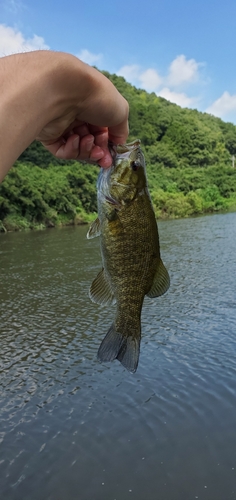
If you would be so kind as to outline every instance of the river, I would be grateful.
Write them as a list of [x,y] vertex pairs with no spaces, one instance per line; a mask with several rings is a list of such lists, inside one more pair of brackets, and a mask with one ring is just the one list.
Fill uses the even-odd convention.
[[142,315],[142,339],[139,366],[136,374],[130,374],[117,361],[101,365],[96,358],[97,350],[114,317],[115,307],[106,308],[92,303],[88,298],[89,285],[100,269],[99,240],[86,240],[87,227],[73,227],[33,232],[0,234],[0,368],[1,372],[0,413],[0,497],[4,500],[236,500],[236,212],[190,219],[158,222],[162,256],[171,277],[171,287],[167,294],[157,299],[145,299]]

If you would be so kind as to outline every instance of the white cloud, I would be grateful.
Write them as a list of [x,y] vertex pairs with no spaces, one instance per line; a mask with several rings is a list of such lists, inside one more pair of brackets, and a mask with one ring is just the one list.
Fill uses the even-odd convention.
[[157,93],[157,95],[162,97],[172,102],[173,103],[177,104],[182,107],[191,107],[199,100],[196,98],[192,98],[188,97],[185,93],[183,93],[172,91],[168,88],[166,87]]
[[156,70],[152,68],[142,71],[142,68],[138,65],[126,65],[121,68],[117,73],[118,76],[122,76],[128,81],[136,85],[140,86],[147,91],[151,92],[157,90],[160,86],[162,82],[162,78],[159,75]]
[[162,83],[162,79],[159,75],[155,69],[150,68],[140,74],[138,78],[141,83],[142,87],[143,88],[148,91],[154,91],[158,89]]
[[132,83],[133,83],[138,80],[140,73],[141,70],[140,66],[133,64],[135,65],[126,65],[120,68],[121,69],[117,71],[117,75],[119,76],[123,76],[126,80]]
[[[154,68],[149,68],[145,70],[140,66],[135,64],[133,65],[125,65],[116,73],[121,76],[131,83],[144,89],[149,92],[155,92],[159,95],[181,106],[186,107],[192,106],[200,100],[197,98],[190,97],[185,93],[180,91],[180,86],[193,84],[200,81],[199,67],[203,64],[197,62],[193,59],[187,59],[185,55],[178,55],[171,63],[168,69],[167,75],[165,76],[160,75]],[[161,85],[164,87],[160,90]]]
[[226,115],[232,113],[230,112],[236,111],[236,95],[230,95],[229,92],[225,91],[220,98],[213,102],[213,104],[206,109],[206,112],[221,118]]
[[203,63],[198,63],[193,59],[187,60],[184,55],[179,55],[174,59],[170,65],[169,69],[169,73],[167,79],[168,85],[172,87],[178,86],[183,84],[187,84],[196,82],[199,78],[199,68]]
[[97,54],[95,54],[91,52],[86,49],[82,49],[79,54],[76,54],[79,59],[86,63],[90,65],[95,65],[102,60],[103,56],[101,53]]
[[45,43],[43,38],[35,34],[32,38],[25,38],[21,32],[16,29],[0,24],[0,56],[4,56],[20,52],[25,52],[32,51],[40,49],[50,49]]
[[199,63],[194,59],[187,59],[185,55],[178,55],[171,63],[167,69],[166,74],[161,75],[152,66],[145,70],[139,65],[127,65],[122,67],[117,73],[117,74],[126,78],[126,80],[134,85],[139,86],[149,92],[154,92],[158,95],[182,107],[197,107],[202,100],[201,96],[190,97],[186,92],[186,88],[196,83],[201,85],[203,82],[202,76],[200,73],[200,67],[204,66],[204,63]]

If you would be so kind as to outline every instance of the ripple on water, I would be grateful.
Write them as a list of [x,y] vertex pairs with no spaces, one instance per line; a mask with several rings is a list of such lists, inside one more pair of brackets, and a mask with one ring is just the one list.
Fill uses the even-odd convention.
[[114,316],[114,309],[101,308],[89,302],[87,294],[91,282],[100,267],[98,242],[85,240],[86,228],[72,228],[34,233],[0,235],[1,257],[0,268],[1,336],[0,451],[0,481],[3,498],[31,500],[104,499],[125,500],[133,495],[134,499],[165,500],[202,499],[227,500],[236,498],[235,381],[236,370],[235,255],[236,230],[235,213],[222,216],[159,223],[163,257],[170,271],[172,284],[169,293],[157,300],[145,300],[142,316],[142,342],[139,368],[135,375],[128,374],[119,363],[99,364],[96,359],[97,349]]

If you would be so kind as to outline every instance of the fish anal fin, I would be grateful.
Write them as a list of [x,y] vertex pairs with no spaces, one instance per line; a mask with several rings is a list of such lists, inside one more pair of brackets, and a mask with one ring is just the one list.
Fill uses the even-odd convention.
[[100,221],[98,217],[92,222],[92,223],[87,233],[87,239],[91,239],[95,237],[100,236]]
[[151,298],[157,297],[163,295],[168,289],[170,285],[170,280],[168,272],[165,267],[161,259],[160,259],[158,263],[157,269],[154,278],[153,283],[150,290],[149,291],[146,295]]
[[90,288],[89,295],[92,301],[101,305],[115,304],[116,300],[109,282],[105,274],[105,273],[104,269],[102,269],[92,283]]
[[125,368],[133,374],[137,369],[139,359],[140,345],[140,332],[135,336],[126,336],[116,331],[115,324],[113,323],[110,328],[107,334],[103,340],[98,351],[98,360],[102,362],[108,362],[113,360],[118,359]]

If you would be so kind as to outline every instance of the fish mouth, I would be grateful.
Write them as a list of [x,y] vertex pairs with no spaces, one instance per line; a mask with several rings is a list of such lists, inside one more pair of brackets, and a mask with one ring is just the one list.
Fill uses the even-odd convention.
[[[133,151],[140,148],[141,140],[137,139],[127,144],[115,144],[111,141],[108,143],[109,151],[112,157],[112,165],[108,168],[101,168],[100,171],[97,182],[97,187],[98,195],[100,199],[104,199],[110,203],[116,205],[116,206],[120,205],[120,202],[112,197],[110,193],[110,179],[113,172],[117,165],[124,159],[128,159]],[[123,184],[116,181],[112,183],[118,186],[126,187],[126,184]]]
[[119,159],[129,158],[130,153],[135,150],[139,148],[140,148],[141,140],[137,139],[127,144],[114,144],[113,142],[109,141],[108,145],[109,151],[112,157],[113,161],[113,165],[114,165],[116,160]]

